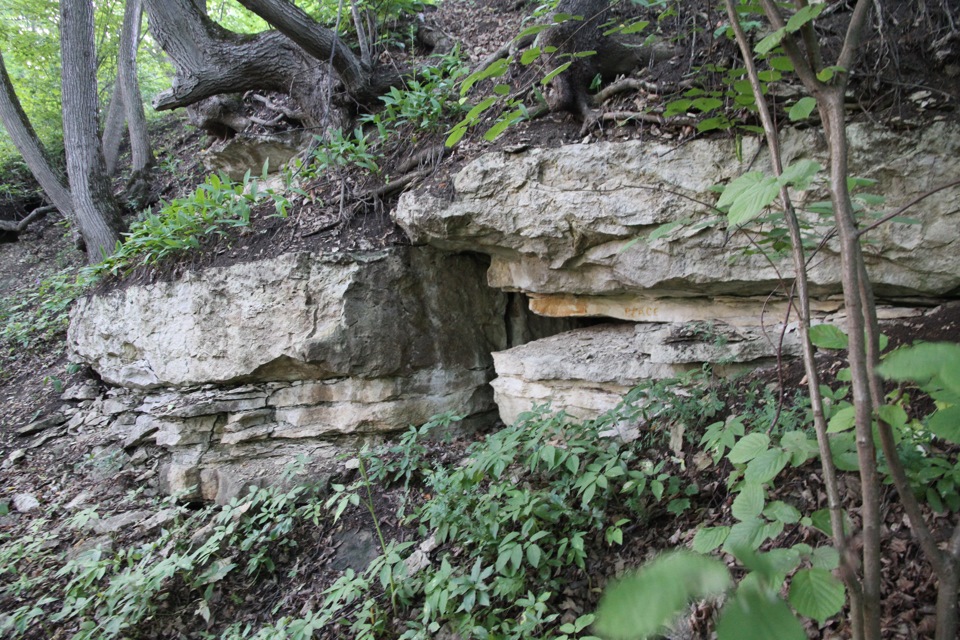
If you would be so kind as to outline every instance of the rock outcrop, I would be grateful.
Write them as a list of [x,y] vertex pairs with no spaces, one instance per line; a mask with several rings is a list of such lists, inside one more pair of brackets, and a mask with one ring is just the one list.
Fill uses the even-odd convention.
[[[741,234],[729,234],[710,208],[717,198],[710,188],[767,164],[754,139],[744,140],[740,162],[732,140],[694,140],[676,147],[656,142],[603,143],[485,155],[464,167],[455,179],[453,201],[426,193],[402,195],[394,217],[415,242],[455,251],[482,251],[493,257],[488,277],[491,286],[532,294],[549,300],[541,303],[541,311],[575,295],[581,303],[603,305],[603,314],[633,320],[651,299],[700,296],[766,296],[779,287],[781,273],[790,274],[788,255],[771,262],[751,249],[750,241]],[[880,296],[949,295],[960,288],[958,263],[960,203],[950,190],[931,196],[907,214],[920,224],[889,224],[871,233],[866,248],[870,272]],[[960,172],[960,127],[937,122],[921,132],[895,132],[864,125],[850,126],[851,174],[878,181],[868,191],[886,196],[886,211],[906,203],[930,189],[953,180]],[[840,291],[835,247],[829,242],[811,265],[810,275],[815,295],[824,296]],[[824,162],[824,146],[813,131],[791,131],[784,136],[784,162],[810,158]],[[662,239],[649,242],[645,238],[660,225],[687,220]],[[809,219],[821,232],[829,228],[829,219]]]
[[[769,164],[756,139],[744,139],[739,160],[732,140],[693,140],[675,147],[655,141],[579,145],[488,154],[470,163],[455,176],[453,198],[421,193],[404,193],[393,216],[415,242],[453,251],[478,250],[492,256],[487,280],[492,287],[528,294],[532,311],[543,316],[609,318],[637,323],[597,327],[565,333],[496,354],[496,398],[503,421],[510,422],[531,405],[547,401],[573,415],[588,418],[614,406],[625,391],[647,378],[671,376],[704,363],[743,368],[769,362],[782,335],[789,356],[796,325],[787,319],[785,295],[792,273],[789,255],[757,252],[756,234],[731,233],[712,207],[717,197],[712,187]],[[960,293],[960,204],[953,189],[926,198],[906,214],[918,224],[889,223],[871,232],[864,248],[877,295],[898,307],[884,312],[893,317],[921,313],[912,305],[928,306]],[[849,127],[852,175],[877,181],[865,190],[886,197],[886,212],[960,176],[960,126],[940,122],[918,131],[893,131],[861,124]],[[816,320],[843,322],[837,247],[828,241],[809,264]],[[786,131],[783,146],[785,163],[811,158],[825,164],[825,146],[814,131]],[[826,234],[831,216],[811,213],[805,216],[810,232]],[[816,191],[803,195],[810,201],[827,198]],[[658,239],[647,238],[659,228]]]
[[430,248],[398,247],[377,252],[327,258],[304,253],[194,273],[178,281],[131,287],[82,300],[75,309],[68,337],[73,359],[90,364],[104,381],[127,390],[96,405],[100,425],[113,433],[126,451],[148,443],[170,452],[159,479],[170,493],[194,488],[205,499],[227,500],[252,481],[267,481],[300,456],[308,456],[318,468],[367,439],[428,421],[434,414],[482,415],[494,410],[489,382],[493,375],[491,352],[507,348],[507,296],[483,284],[486,261],[475,256],[449,255]]

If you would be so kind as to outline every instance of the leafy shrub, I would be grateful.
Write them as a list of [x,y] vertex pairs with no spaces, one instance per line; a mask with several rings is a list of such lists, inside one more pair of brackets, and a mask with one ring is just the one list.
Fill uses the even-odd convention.
[[143,219],[133,223],[114,253],[92,267],[92,274],[99,275],[105,273],[118,274],[140,266],[157,264],[170,256],[183,251],[199,248],[205,238],[216,235],[225,235],[229,229],[249,226],[252,209],[264,196],[273,198],[278,216],[285,217],[287,202],[283,196],[269,190],[261,191],[257,179],[251,179],[249,171],[241,182],[234,182],[225,176],[212,174],[189,196],[173,200],[163,205],[157,213],[147,214]]

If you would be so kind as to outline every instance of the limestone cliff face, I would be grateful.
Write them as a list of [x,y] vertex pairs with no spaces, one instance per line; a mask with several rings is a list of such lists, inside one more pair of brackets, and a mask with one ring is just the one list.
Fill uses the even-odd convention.
[[[467,165],[455,178],[456,193],[451,202],[425,193],[403,195],[394,217],[414,241],[450,250],[476,250],[492,255],[489,283],[498,288],[523,291],[539,297],[560,296],[560,300],[602,298],[592,313],[633,320],[644,304],[630,305],[630,299],[706,296],[765,296],[779,284],[778,271],[789,272],[789,257],[771,263],[756,253],[748,256],[749,240],[739,235],[729,235],[710,207],[717,197],[711,187],[768,164],[755,139],[745,141],[739,161],[732,140],[694,140],[676,147],[654,142],[604,143],[486,155]],[[919,221],[918,225],[892,224],[870,233],[867,249],[870,273],[880,296],[947,295],[960,287],[958,263],[960,203],[951,189],[925,200],[908,214]],[[850,126],[851,174],[878,181],[867,190],[887,198],[883,210],[891,210],[960,175],[960,126],[937,123],[924,131],[895,132],[866,125]],[[811,282],[817,295],[839,292],[836,248],[828,243],[811,266]],[[825,163],[823,144],[813,131],[790,131],[784,137],[785,163],[808,158]],[[687,221],[665,237],[652,242],[641,240],[661,224]],[[808,217],[818,231],[829,229],[829,219]]]
[[357,447],[362,441],[425,422],[436,414],[482,415],[494,409],[489,382],[493,375],[491,352],[507,348],[506,296],[483,283],[486,261],[476,256],[449,255],[427,247],[399,247],[387,250],[332,258],[303,253],[195,273],[178,281],[131,287],[81,301],[74,312],[68,338],[73,359],[90,364],[106,382],[119,387],[101,422],[128,450],[145,445],[159,447],[170,453],[159,480],[171,493],[195,486],[201,498],[229,500],[248,483],[275,478],[286,465],[307,454],[320,469],[336,464],[334,456]]
[[[787,318],[781,275],[789,281],[792,270],[789,255],[762,257],[743,234],[730,234],[712,207],[718,197],[711,187],[770,165],[756,139],[747,139],[738,158],[732,140],[693,140],[675,147],[658,142],[601,143],[483,155],[457,174],[453,198],[440,198],[427,193],[404,193],[393,216],[415,242],[453,251],[469,249],[490,254],[489,285],[529,295],[531,311],[544,316],[605,318],[632,323],[600,326],[548,338],[495,354],[497,377],[493,384],[502,419],[509,423],[535,403],[548,402],[579,417],[591,417],[614,406],[624,391],[646,378],[669,376],[706,362],[751,368],[770,361],[782,333],[789,355],[797,326]],[[864,247],[876,293],[892,307],[880,310],[887,318],[923,314],[912,305],[933,305],[960,292],[960,200],[952,188],[925,199],[906,214],[918,224],[888,224],[869,233]],[[884,213],[960,176],[960,126],[941,122],[922,130],[895,131],[864,124],[850,126],[851,175],[876,181],[865,190],[885,197]],[[829,241],[810,262],[814,313],[819,321],[843,322],[837,248]],[[791,131],[783,134],[784,163],[810,158],[825,164],[825,145],[814,131]],[[830,216],[811,213],[805,217],[811,231],[821,237],[830,229]],[[647,239],[653,230],[670,223],[678,223],[660,239]],[[802,196],[804,205],[828,198],[815,190]]]
[[483,286],[483,262],[474,257],[447,255],[429,248],[399,248],[328,259],[304,253],[188,274],[183,280],[130,288],[82,300],[74,313],[67,341],[75,355],[95,368],[106,382],[130,388],[180,387],[201,384],[353,377],[370,379],[408,375],[421,369],[482,370],[490,365],[490,351],[506,346],[503,294]]
[[[750,252],[742,234],[729,234],[710,207],[717,197],[711,187],[766,165],[756,141],[746,140],[739,160],[730,140],[696,140],[674,147],[656,143],[591,144],[485,155],[457,174],[453,199],[410,193],[403,195],[394,216],[417,246],[331,256],[302,253],[195,273],[177,281],[134,287],[84,299],[76,307],[68,336],[73,360],[89,363],[113,388],[78,419],[108,431],[135,459],[148,449],[166,455],[158,480],[171,493],[194,486],[197,497],[227,501],[251,482],[273,482],[284,467],[305,453],[320,474],[337,466],[337,455],[443,412],[479,417],[496,409],[506,423],[540,402],[587,419],[614,407],[625,392],[645,379],[671,376],[712,363],[720,372],[755,367],[797,352],[796,325],[789,318],[780,274],[790,277],[789,259]],[[919,224],[890,224],[871,232],[866,247],[871,275],[884,302],[883,317],[911,317],[960,292],[960,203],[953,189],[929,197],[909,213]],[[938,122],[924,131],[894,132],[863,125],[850,127],[853,174],[876,180],[870,191],[886,197],[886,212],[960,175],[960,127]],[[836,250],[829,242],[810,263],[817,321],[843,323]],[[793,131],[785,135],[785,160],[823,159],[822,145],[813,132]],[[811,214],[806,221],[820,235],[829,228],[829,219]],[[660,240],[647,240],[652,229],[680,222]],[[584,328],[579,318],[601,318],[607,323]]]

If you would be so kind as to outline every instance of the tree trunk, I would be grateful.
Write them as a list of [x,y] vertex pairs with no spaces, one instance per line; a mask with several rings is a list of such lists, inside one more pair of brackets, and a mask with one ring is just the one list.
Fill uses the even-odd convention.
[[127,0],[120,38],[118,72],[118,83],[122,93],[124,110],[129,131],[132,157],[132,169],[135,178],[144,172],[154,163],[136,70],[136,61],[142,12],[142,0]]
[[194,0],[145,0],[151,33],[175,64],[177,72],[170,89],[159,94],[154,101],[154,109],[166,110],[184,107],[221,93],[236,93],[252,90],[267,90],[287,93],[303,79],[305,69],[312,64],[296,44],[279,32],[269,31],[251,35],[242,35],[227,31],[209,19]]
[[85,242],[88,262],[94,263],[101,259],[103,253],[112,253],[117,243],[122,225],[120,213],[112,194],[98,133],[97,117],[96,64],[94,41],[94,13],[91,0],[60,0],[60,14],[62,69],[63,127],[69,180],[76,219]]
[[123,100],[118,78],[113,89],[106,116],[103,124],[102,143],[107,175],[111,177],[115,174],[119,151],[123,136],[125,118]]
[[73,221],[74,215],[72,200],[63,175],[51,161],[44,147],[23,110],[6,69],[2,54],[0,52],[0,119],[10,138],[49,200],[64,216]]
[[287,0],[238,0],[244,7],[260,16],[316,59],[331,65],[345,86],[348,93],[362,102],[369,98],[371,76],[369,67],[365,67],[361,61],[339,37],[335,32],[320,25],[309,16],[306,12]]

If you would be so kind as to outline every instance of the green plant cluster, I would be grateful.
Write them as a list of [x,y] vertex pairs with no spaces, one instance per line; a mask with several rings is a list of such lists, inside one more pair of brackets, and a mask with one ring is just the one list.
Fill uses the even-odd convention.
[[157,213],[148,213],[144,218],[133,223],[114,253],[92,267],[92,274],[97,275],[106,273],[119,274],[140,266],[154,265],[177,253],[198,248],[206,238],[225,235],[231,229],[249,226],[252,210],[263,198],[273,198],[277,216],[286,217],[288,202],[284,196],[271,190],[260,190],[258,179],[252,179],[248,171],[241,182],[236,182],[223,175],[212,174],[189,196],[172,200],[162,205]]
[[[273,572],[277,553],[296,544],[290,534],[296,524],[315,511],[318,495],[310,485],[295,485],[292,489],[251,487],[248,494],[220,508],[211,507],[192,513],[174,498],[159,507],[168,517],[158,537],[145,543],[110,553],[98,547],[67,560],[49,549],[55,537],[49,522],[39,518],[33,525],[33,535],[14,537],[4,533],[0,540],[0,602],[5,612],[0,617],[0,634],[23,634],[30,630],[64,627],[75,629],[72,639],[99,639],[135,634],[140,624],[158,614],[174,586],[197,600],[197,614],[208,623],[215,617],[209,601],[214,591],[227,576],[238,571],[250,576]],[[93,507],[78,512],[66,523],[69,528],[82,529],[99,516]],[[292,478],[299,470],[292,468],[287,478]]]
[[380,174],[382,161],[389,150],[399,145],[417,142],[421,136],[442,131],[448,122],[463,110],[457,91],[457,82],[468,73],[458,51],[438,57],[435,64],[420,70],[417,77],[407,81],[403,87],[392,87],[388,93],[380,97],[385,107],[375,114],[367,114],[359,118],[360,125],[351,132],[334,129],[326,137],[316,136],[317,145],[305,170],[306,176],[310,177],[328,173],[342,177],[342,170],[355,167],[373,174]]
[[25,350],[32,350],[57,338],[67,329],[69,309],[74,300],[84,292],[91,282],[90,276],[73,268],[65,268],[39,281],[35,287],[24,287],[14,295],[0,298],[0,348],[5,356],[13,356]]

